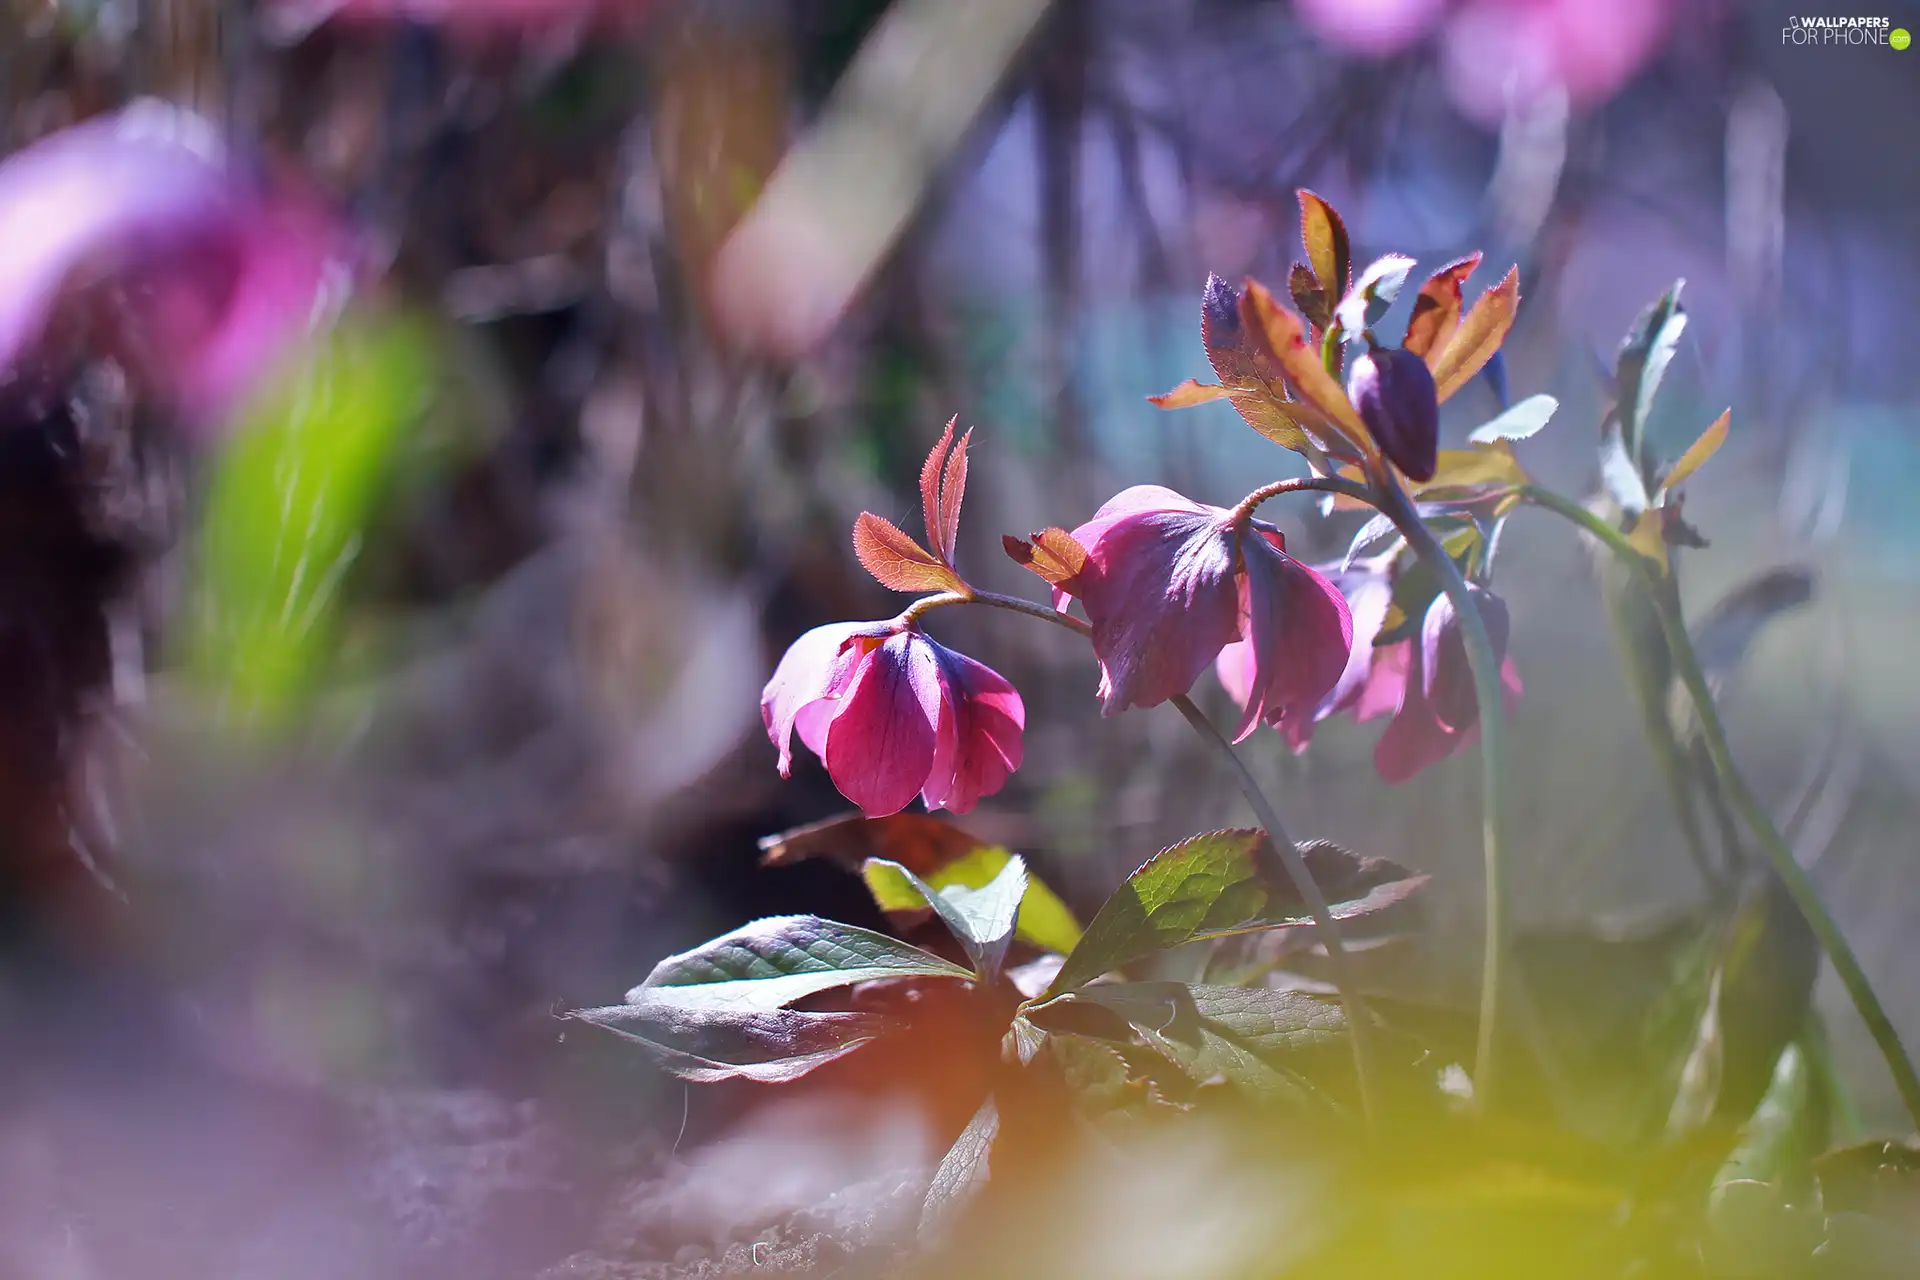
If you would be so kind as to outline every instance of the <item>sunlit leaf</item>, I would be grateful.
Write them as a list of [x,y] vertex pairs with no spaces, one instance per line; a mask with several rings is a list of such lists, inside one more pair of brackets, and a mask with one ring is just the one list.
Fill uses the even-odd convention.
[[[940,491],[939,512],[940,542],[942,557],[951,565],[956,550],[960,515],[967,479],[967,455],[971,434],[970,430],[961,435],[954,445],[945,465]],[[954,423],[949,422],[949,431]]]
[[1258,1095],[1304,1098],[1317,1093],[1301,1068],[1321,1067],[1347,1053],[1344,1015],[1336,998],[1294,990],[1164,982],[1095,984],[1029,1007],[1026,1016],[1045,1029],[1109,1039],[1135,1035],[1176,1064],[1197,1083],[1220,1078]]
[[1312,191],[1302,188],[1297,193],[1301,210],[1303,246],[1322,291],[1330,299],[1341,297],[1346,292],[1351,269],[1351,253],[1348,232],[1339,214],[1325,201]]
[[189,666],[237,711],[270,719],[286,712],[314,685],[336,653],[342,591],[435,380],[436,354],[425,330],[410,321],[348,321],[339,326],[286,382],[252,409],[217,464],[207,491],[193,606],[187,610]]
[[1356,335],[1378,323],[1384,316],[1399,293],[1415,264],[1414,258],[1398,254],[1388,254],[1369,264],[1335,311],[1344,334]]
[[1430,370],[1437,370],[1437,362],[1458,324],[1463,304],[1463,284],[1480,262],[1482,257],[1478,252],[1440,267],[1425,283],[1416,297],[1402,346],[1427,360]]
[[1055,527],[1036,532],[1030,542],[1010,535],[1002,535],[1003,546],[1010,558],[1052,585],[1062,585],[1078,575],[1085,567],[1087,552],[1066,530]]
[[804,1012],[788,1009],[750,1011],[690,1009],[670,998],[656,999],[650,994],[634,1003],[573,1011],[567,1016],[603,1028],[644,1047],[667,1072],[698,1084],[741,1078],[764,1083],[789,1082],[865,1044],[892,1028],[892,1020],[871,1012]]
[[1202,303],[1202,340],[1208,359],[1240,417],[1262,435],[1292,451],[1306,453],[1317,447],[1309,434],[1310,423],[1303,417],[1304,408],[1292,404],[1280,367],[1248,333],[1244,320],[1240,294],[1219,277],[1210,275]]
[[861,512],[853,525],[852,540],[856,556],[869,573],[884,586],[902,592],[954,591],[964,588],[964,582],[932,552],[922,547],[907,534],[889,521],[870,512]]
[[782,1009],[807,996],[863,982],[910,977],[973,979],[972,973],[936,956],[882,934],[812,916],[785,916],[760,919],[688,951],[664,958],[642,984],[627,993],[626,1003],[671,1003],[688,1012],[755,1013]]
[[1342,573],[1350,570],[1354,563],[1370,552],[1389,543],[1399,536],[1397,526],[1391,516],[1382,513],[1374,515],[1356,532],[1343,559],[1341,566]]
[[[1071,990],[1146,955],[1194,941],[1262,929],[1311,924],[1311,914],[1289,882],[1275,883],[1265,878],[1256,855],[1266,835],[1255,829],[1229,829],[1196,836],[1162,851],[1137,870],[1102,906],[1048,990],[1053,993]],[[1364,859],[1327,842],[1312,842],[1299,849],[1337,920],[1365,916],[1401,901],[1424,885],[1426,878],[1384,859]],[[1269,855],[1264,865],[1277,865],[1277,856]]]
[[[1050,887],[1029,872],[1025,894],[1021,900],[1014,933],[1016,939],[1048,951],[1064,954],[1076,946],[1083,931],[1073,913]],[[924,883],[938,891],[954,887],[980,889],[991,883],[1016,856],[997,846],[979,845],[923,874]],[[916,911],[926,904],[920,902],[918,892],[904,882],[869,870],[862,873],[878,905],[886,912]],[[869,860],[869,869],[882,860]]]
[[1729,435],[1730,409],[1724,411],[1681,456],[1667,473],[1661,485],[1665,491],[1677,488],[1717,452]]
[[1322,331],[1329,327],[1333,318],[1331,299],[1320,286],[1312,267],[1303,263],[1294,263],[1290,270],[1288,280],[1289,294],[1299,313],[1309,324]]
[[1469,381],[1503,344],[1516,315],[1520,298],[1518,267],[1511,269],[1499,283],[1481,296],[1460,320],[1431,364],[1438,397],[1443,403]]
[[1558,406],[1557,400],[1549,395],[1540,394],[1529,397],[1473,431],[1469,437],[1471,443],[1484,444],[1499,440],[1515,440],[1526,439],[1536,433],[1550,421]]
[[1283,308],[1266,288],[1249,278],[1242,293],[1238,310],[1243,328],[1258,345],[1263,354],[1281,369],[1302,400],[1344,436],[1349,447],[1367,438],[1366,428],[1342,389],[1322,364],[1320,354],[1307,340],[1299,318]]
[[878,902],[899,901],[903,891],[932,909],[966,951],[978,974],[989,982],[998,976],[1015,930],[1015,921],[1029,884],[1023,860],[1012,855],[988,883],[976,888],[957,883],[935,888],[898,863],[880,859],[869,860],[862,874]]
[[1739,1144],[1715,1177],[1715,1183],[1743,1180],[1783,1184],[1784,1190],[1798,1197],[1812,1177],[1811,1160],[1826,1147],[1831,1126],[1831,1107],[1817,1073],[1811,1068],[1806,1051],[1798,1040],[1781,1051],[1764,1096],[1741,1131]]
[[1649,474],[1645,448],[1645,426],[1655,395],[1686,324],[1686,315],[1678,299],[1685,280],[1678,280],[1663,296],[1641,313],[1622,344],[1615,361],[1616,411],[1625,450],[1644,478]]
[[1230,398],[1229,388],[1216,384],[1203,384],[1190,377],[1166,393],[1147,397],[1149,402],[1159,408],[1169,410],[1181,409]]
[[996,1098],[988,1096],[938,1166],[923,1203],[919,1232],[923,1241],[937,1237],[989,1178],[991,1149],[999,1134],[1000,1122]]
[[1602,435],[1600,450],[1601,481],[1609,496],[1625,515],[1637,516],[1648,508],[1650,500],[1641,472],[1632,455],[1617,423],[1610,423]]
[[[946,538],[942,517],[941,479],[944,461],[952,444],[957,421],[956,415],[946,423],[941,436],[924,460],[919,479],[924,525],[933,560],[943,565],[951,563],[951,542]],[[856,526],[856,551],[858,551],[859,530]]]

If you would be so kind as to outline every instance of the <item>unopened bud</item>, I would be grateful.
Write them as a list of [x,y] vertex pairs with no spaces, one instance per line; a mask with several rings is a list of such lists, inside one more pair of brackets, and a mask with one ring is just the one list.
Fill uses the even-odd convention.
[[1436,472],[1438,444],[1438,403],[1435,383],[1423,357],[1400,348],[1375,347],[1355,358],[1348,378],[1348,396],[1381,451],[1398,468],[1417,483],[1430,480]]

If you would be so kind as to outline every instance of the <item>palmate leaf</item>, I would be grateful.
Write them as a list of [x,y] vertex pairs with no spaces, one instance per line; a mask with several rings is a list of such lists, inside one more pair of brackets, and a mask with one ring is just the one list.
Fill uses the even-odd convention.
[[[1198,835],[1162,851],[1142,866],[1105,902],[1047,990],[1049,996],[1079,988],[1100,975],[1158,951],[1196,941],[1262,929],[1294,927],[1312,923],[1309,911],[1290,884],[1273,884],[1263,877],[1255,855],[1266,834],[1256,829],[1229,829]],[[1426,878],[1387,860],[1362,858],[1327,842],[1303,844],[1300,851],[1338,921],[1363,916],[1400,902],[1424,885]]]
[[943,888],[935,888],[900,864],[881,859],[869,860],[862,872],[877,901],[899,901],[904,894],[931,908],[966,951],[979,977],[989,982],[998,976],[1015,931],[1015,922],[1029,883],[1023,859],[1010,855],[990,882],[976,888],[953,882]]
[[1334,312],[1345,335],[1357,335],[1379,322],[1395,300],[1414,266],[1414,259],[1401,254],[1387,254],[1369,265]]
[[957,574],[935,553],[923,547],[893,523],[871,512],[862,512],[856,519],[852,532],[852,546],[861,564],[878,582],[892,590],[909,593],[959,590],[965,585]]
[[1260,283],[1248,278],[1241,293],[1238,312],[1241,327],[1262,357],[1280,370],[1301,401],[1324,425],[1327,447],[1342,446],[1349,451],[1358,451],[1357,442],[1368,438],[1366,428],[1343,389],[1322,363],[1320,353],[1309,342],[1301,320],[1287,309]]
[[1338,299],[1346,293],[1351,273],[1351,252],[1349,235],[1342,219],[1333,207],[1312,191],[1302,188],[1297,193],[1301,214],[1302,244],[1323,295],[1329,299]]
[[1219,1078],[1259,1096],[1307,1100],[1318,1093],[1307,1077],[1330,1065],[1343,1069],[1349,1064],[1344,1015],[1336,998],[1294,990],[1165,982],[1094,984],[1027,1008],[1026,1016],[1038,1026],[1053,1032],[1124,1042],[1136,1038],[1173,1062],[1196,1084]]
[[1520,299],[1518,269],[1513,267],[1502,280],[1480,297],[1461,319],[1430,364],[1439,400],[1446,401],[1478,373],[1501,347],[1514,321]]
[[1678,299],[1685,280],[1679,280],[1640,315],[1622,344],[1615,362],[1616,416],[1625,450],[1646,484],[1651,485],[1652,475],[1650,461],[1646,455],[1646,425],[1655,396],[1686,325],[1686,314]]
[[1438,360],[1458,324],[1462,309],[1464,283],[1481,261],[1481,255],[1477,252],[1442,266],[1425,282],[1416,298],[1402,345],[1427,361],[1430,371],[1436,370]]
[[1553,396],[1541,394],[1528,397],[1470,433],[1469,442],[1475,444],[1488,444],[1500,440],[1517,440],[1530,438],[1550,421],[1559,404]]
[[937,1238],[990,1176],[990,1159],[993,1146],[999,1135],[1000,1119],[996,1097],[989,1096],[980,1106],[965,1129],[943,1158],[934,1175],[923,1203],[919,1229],[920,1238],[926,1242]]

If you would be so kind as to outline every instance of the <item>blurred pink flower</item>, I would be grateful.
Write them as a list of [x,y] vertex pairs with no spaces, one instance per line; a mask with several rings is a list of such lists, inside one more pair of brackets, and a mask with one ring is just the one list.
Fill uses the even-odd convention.
[[60,318],[79,312],[94,322],[89,328],[141,381],[179,412],[186,427],[216,429],[290,345],[306,333],[344,275],[346,236],[316,205],[264,191],[235,174],[213,127],[191,113],[159,103],[139,101],[120,112],[57,132],[0,162],[0,380],[36,358],[60,359],[45,348]]
[[1523,108],[1563,91],[1573,107],[1592,106],[1612,96],[1660,49],[1679,6],[1672,0],[1470,0],[1450,6],[1445,0],[1297,0],[1296,10],[1302,21],[1322,39],[1365,56],[1389,56],[1430,35],[1440,35],[1448,92],[1462,112],[1485,123],[1499,122],[1513,105]]
[[1296,12],[1320,37],[1358,53],[1376,56],[1390,55],[1419,39],[1435,24],[1445,9],[1445,0],[1297,0]]
[[1272,722],[1313,709],[1336,686],[1349,659],[1353,623],[1340,590],[1315,571],[1288,556],[1277,530],[1224,509],[1199,504],[1159,486],[1139,486],[1120,493],[1071,534],[1087,551],[1087,567],[1056,592],[1056,607],[1077,596],[1086,610],[1102,675],[1099,692],[1108,716],[1132,706],[1152,706],[1185,692],[1230,643],[1246,641],[1236,675],[1242,682],[1243,715],[1234,739],[1243,739],[1262,719]]
[[1021,762],[1024,705],[1016,689],[992,669],[938,643],[915,628],[891,622],[829,624],[806,632],[789,647],[762,693],[763,723],[778,752],[780,775],[789,776],[793,734],[823,760],[837,788],[871,818],[899,812],[918,793],[928,807],[966,813],[984,796],[997,792]]
[[[1330,569],[1326,575],[1348,604],[1352,622],[1351,647],[1346,664],[1337,682],[1316,707],[1296,710],[1270,721],[1284,734],[1295,753],[1307,748],[1316,722],[1338,712],[1356,708],[1366,688],[1374,654],[1373,644],[1391,605],[1392,587],[1385,575],[1369,569]],[[1253,657],[1250,643],[1238,640],[1223,649],[1216,663],[1216,673],[1229,693],[1244,709],[1252,687]],[[1356,716],[1363,721],[1378,712]]]

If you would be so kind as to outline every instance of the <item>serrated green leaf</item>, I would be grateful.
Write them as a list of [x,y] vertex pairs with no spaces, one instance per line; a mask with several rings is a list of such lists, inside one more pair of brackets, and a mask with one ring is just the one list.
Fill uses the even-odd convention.
[[[1197,1083],[1219,1078],[1259,1095],[1307,1098],[1316,1093],[1300,1069],[1347,1053],[1344,1016],[1336,999],[1302,991],[1168,982],[1093,984],[1029,1008],[1026,1016],[1045,1029],[1106,1039],[1122,1039],[1115,1031],[1134,1034],[1171,1061]],[[1087,1014],[1111,1019],[1106,1032]]]
[[602,1028],[644,1047],[670,1074],[699,1084],[745,1078],[764,1083],[785,1083],[866,1044],[893,1026],[892,1020],[871,1012],[805,1012],[788,1009],[742,1012],[684,1008],[670,997],[659,998],[645,991],[639,1002],[573,1011],[567,1016]]
[[812,916],[785,916],[760,919],[695,948],[663,959],[642,984],[627,993],[626,1003],[670,1001],[682,1010],[745,1013],[772,1011],[819,992],[863,982],[906,977],[973,979],[973,973],[920,949],[878,933]]
[[[1082,929],[1071,909],[1043,880],[1029,872],[1026,890],[1017,917],[1014,937],[1029,945],[1059,954],[1069,953],[1080,940]],[[939,891],[954,886],[977,889],[990,884],[1016,856],[1003,847],[980,845],[922,876],[926,884]],[[917,911],[926,905],[912,887],[896,877],[863,873],[868,887],[883,912]]]
[[899,900],[903,889],[921,904],[932,908],[967,953],[981,979],[991,981],[998,976],[1015,929],[1015,921],[1029,883],[1023,860],[1013,855],[987,885],[977,888],[955,883],[937,889],[900,864],[879,858],[868,859],[862,874],[877,901]]
[[1550,421],[1558,406],[1557,400],[1549,395],[1540,394],[1528,397],[1470,433],[1469,441],[1476,444],[1490,443],[1495,440],[1513,440],[1526,439],[1536,433]]
[[[1255,855],[1266,835],[1255,829],[1228,829],[1193,837],[1162,851],[1137,870],[1103,905],[1049,988],[1049,995],[1072,990],[1109,971],[1153,953],[1190,942],[1261,929],[1293,927],[1312,922],[1309,911],[1290,884],[1276,884],[1264,878]],[[1423,884],[1426,879],[1384,859],[1364,859],[1327,842],[1312,842],[1299,850],[1338,920],[1368,915],[1404,899]]]

